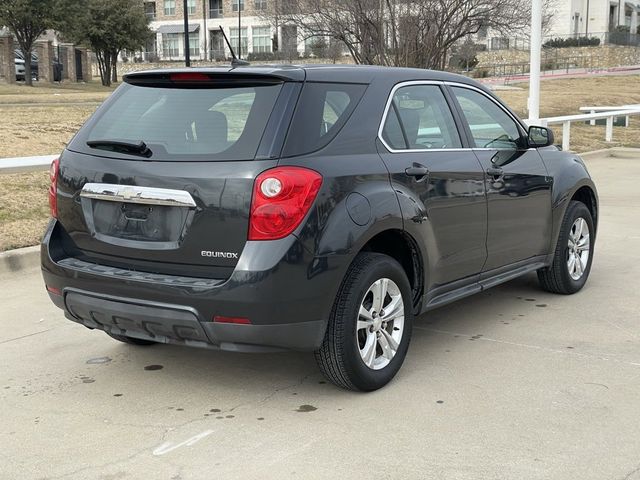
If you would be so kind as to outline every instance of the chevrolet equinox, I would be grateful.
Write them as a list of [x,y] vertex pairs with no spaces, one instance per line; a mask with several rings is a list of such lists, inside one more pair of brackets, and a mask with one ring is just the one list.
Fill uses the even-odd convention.
[[128,74],[121,85],[78,132],[52,167],[49,197],[52,218],[42,242],[42,270],[49,297],[73,321],[132,345],[167,343],[256,353],[286,349],[313,351],[323,375],[340,387],[364,391],[379,389],[394,377],[406,356],[415,316],[535,270],[542,289],[560,294],[574,294],[585,285],[592,262],[598,212],[597,191],[580,157],[553,146],[553,132],[543,127],[529,127],[487,89],[469,78],[447,73],[415,69],[333,65],[329,66],[257,66],[147,71]]

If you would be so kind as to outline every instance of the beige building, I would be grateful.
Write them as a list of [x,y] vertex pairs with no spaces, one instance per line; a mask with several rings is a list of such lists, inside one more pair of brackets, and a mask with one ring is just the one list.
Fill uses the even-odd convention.
[[[190,58],[197,60],[229,58],[230,53],[219,30],[220,25],[238,54],[238,35],[240,31],[240,43],[241,57],[246,58],[247,54],[272,53],[276,36],[280,51],[291,51],[304,52],[305,43],[293,26],[280,26],[278,33],[261,14],[268,8],[268,2],[277,0],[187,0],[189,21],[189,29]],[[147,0],[145,4],[145,11],[151,21],[150,27],[156,34],[154,40],[147,46],[146,59],[151,60],[154,54],[160,60],[183,60],[185,56],[184,48],[185,44],[183,5],[183,0]],[[238,12],[241,18],[241,29],[238,31]]]
[[638,23],[638,16],[640,12],[640,0],[559,0],[550,30],[550,36],[566,36],[570,35],[583,36],[598,36],[613,31],[619,26],[629,27],[631,33],[637,33]]

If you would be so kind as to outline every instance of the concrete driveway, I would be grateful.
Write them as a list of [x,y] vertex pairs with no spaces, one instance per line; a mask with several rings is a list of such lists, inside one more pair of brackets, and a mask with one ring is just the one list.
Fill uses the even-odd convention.
[[145,348],[127,346],[68,321],[49,302],[37,269],[0,277],[0,478],[143,479],[387,478],[392,479],[640,479],[640,155],[636,158],[591,157],[588,162],[601,194],[601,222],[591,279],[582,292],[569,298],[540,292],[535,276],[529,276],[418,318],[408,358],[398,377],[386,389],[366,395],[341,391],[322,380],[311,355],[294,353],[251,355],[205,351],[161,345]]

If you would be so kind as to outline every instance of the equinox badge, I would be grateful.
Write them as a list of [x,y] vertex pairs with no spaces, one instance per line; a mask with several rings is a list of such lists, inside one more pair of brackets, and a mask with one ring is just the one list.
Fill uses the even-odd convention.
[[227,252],[207,251],[203,251],[205,250],[201,251],[201,256],[206,257],[219,258],[238,259],[238,253],[232,252]]

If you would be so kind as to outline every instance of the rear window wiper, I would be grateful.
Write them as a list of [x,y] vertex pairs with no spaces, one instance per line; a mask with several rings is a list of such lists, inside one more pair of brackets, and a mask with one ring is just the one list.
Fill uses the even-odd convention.
[[137,143],[124,141],[108,140],[92,140],[85,142],[89,147],[94,148],[142,156],[149,158],[152,154],[152,151],[147,146],[144,141],[140,141]]

